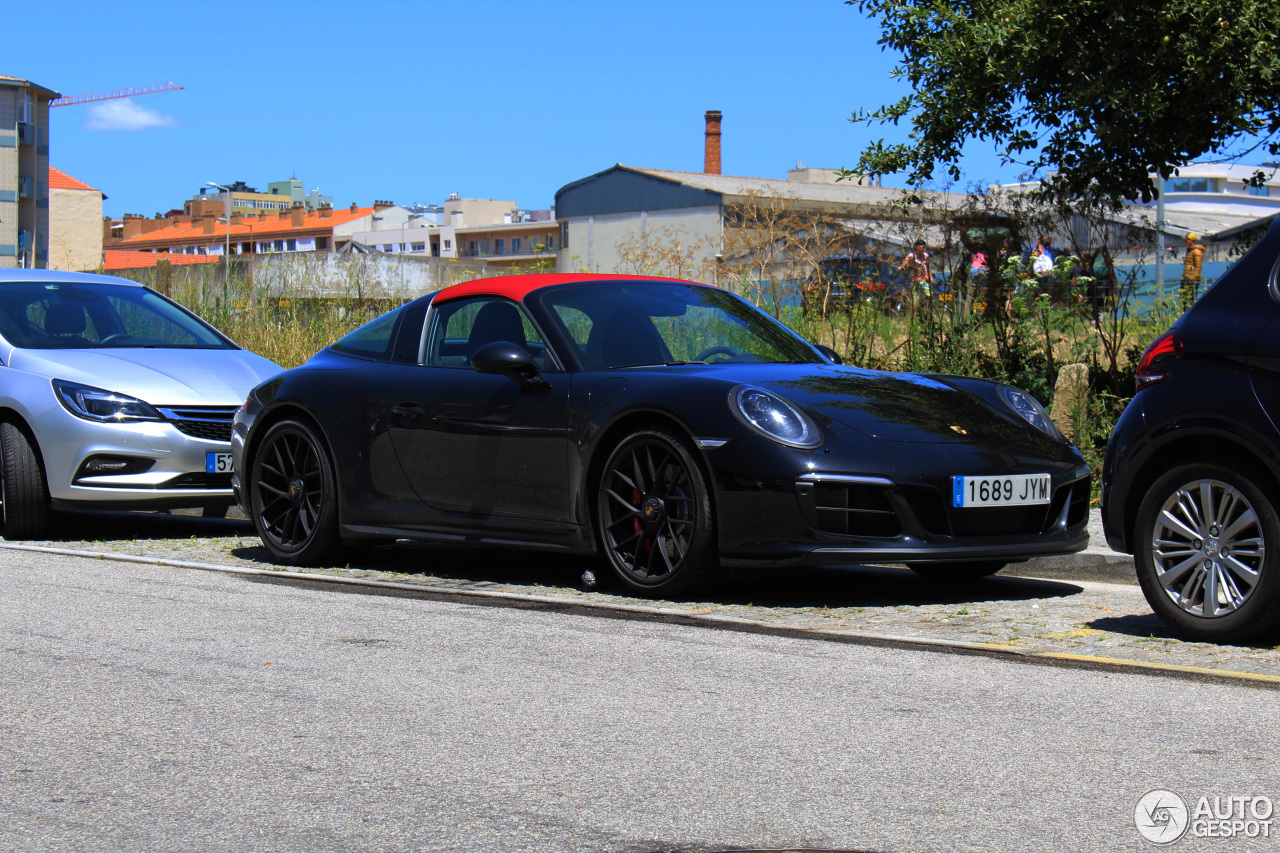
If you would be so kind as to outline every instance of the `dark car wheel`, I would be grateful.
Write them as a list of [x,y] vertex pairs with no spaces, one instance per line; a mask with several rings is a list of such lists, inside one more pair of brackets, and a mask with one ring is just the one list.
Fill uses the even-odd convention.
[[958,581],[978,579],[994,574],[1006,566],[1008,562],[995,560],[943,563],[906,563],[907,567],[922,577],[935,581]]
[[713,517],[707,483],[685,442],[668,431],[657,427],[635,431],[616,446],[602,469],[598,495],[598,519],[600,544],[612,568],[627,586],[646,595],[670,595],[687,591],[708,580],[718,565],[714,543]]
[[1140,507],[1135,535],[1135,560],[1138,578],[1149,604],[1162,620],[1189,638],[1218,642],[1242,640],[1272,632],[1280,625],[1280,526],[1272,490],[1239,471],[1213,464],[1181,465],[1158,479],[1149,489]]
[[251,514],[259,536],[274,556],[284,562],[301,565],[316,564],[335,551],[340,543],[337,520],[335,480],[330,462],[321,440],[313,427],[300,421],[286,420],[273,425],[264,437],[252,460],[250,483]]
[[50,526],[50,498],[44,473],[39,459],[26,433],[14,423],[0,423],[0,517],[3,521],[3,536],[9,540],[47,538]]

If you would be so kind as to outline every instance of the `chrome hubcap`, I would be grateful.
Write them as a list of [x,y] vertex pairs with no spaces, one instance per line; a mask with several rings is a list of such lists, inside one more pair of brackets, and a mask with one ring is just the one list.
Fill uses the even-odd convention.
[[1242,493],[1227,483],[1207,479],[1187,483],[1172,494],[1161,508],[1152,531],[1151,552],[1159,585],[1174,603],[1187,613],[1208,618],[1220,617],[1240,609],[1256,589],[1264,561],[1265,545],[1261,524],[1256,512]]

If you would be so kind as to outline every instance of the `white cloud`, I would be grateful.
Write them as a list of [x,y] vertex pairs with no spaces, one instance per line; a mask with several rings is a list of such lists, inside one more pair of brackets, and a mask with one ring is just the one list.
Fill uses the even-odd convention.
[[131,99],[119,99],[88,105],[88,116],[85,123],[86,129],[94,131],[137,131],[155,127],[167,127],[176,124],[173,118],[140,105]]

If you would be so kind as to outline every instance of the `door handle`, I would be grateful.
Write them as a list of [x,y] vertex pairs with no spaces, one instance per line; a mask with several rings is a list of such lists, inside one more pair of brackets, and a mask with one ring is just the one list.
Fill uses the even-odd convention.
[[394,415],[415,419],[420,417],[424,414],[424,410],[420,406],[409,404],[401,404],[403,405],[392,406],[391,410]]

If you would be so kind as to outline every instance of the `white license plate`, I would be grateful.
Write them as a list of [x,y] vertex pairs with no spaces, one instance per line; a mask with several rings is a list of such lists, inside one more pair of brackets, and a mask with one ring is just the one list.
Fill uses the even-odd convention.
[[1029,474],[994,477],[953,477],[953,507],[976,507],[1045,504],[1050,503],[1051,477],[1047,474]]
[[218,473],[233,473],[233,467],[232,454],[229,452],[208,452],[206,455],[206,472],[211,474]]

